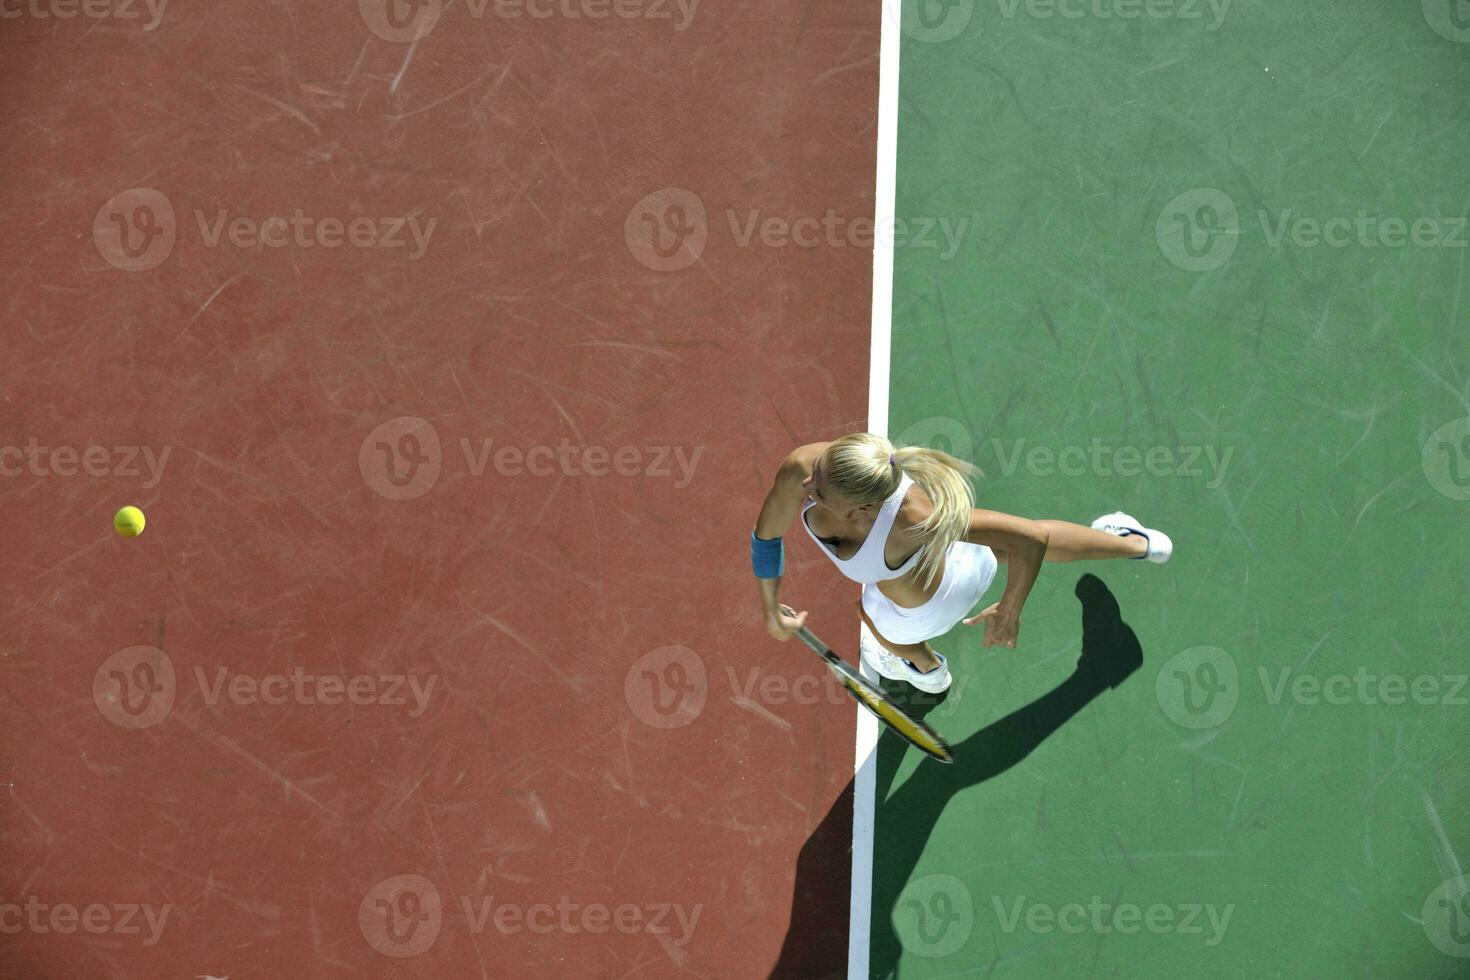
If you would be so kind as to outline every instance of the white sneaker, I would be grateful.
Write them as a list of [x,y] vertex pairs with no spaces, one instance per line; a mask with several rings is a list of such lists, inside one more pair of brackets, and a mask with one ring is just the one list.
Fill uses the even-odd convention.
[[936,653],[941,665],[929,671],[921,671],[909,662],[900,658],[889,651],[878,641],[866,624],[862,622],[860,634],[860,656],[864,664],[884,678],[906,682],[926,693],[941,693],[951,687],[952,677],[945,657]]
[[939,666],[929,671],[921,671],[908,661],[901,661],[905,672],[904,680],[919,690],[927,693],[936,694],[944,692],[951,686],[952,676],[945,657],[935,652],[935,656],[939,661]]
[[1142,536],[1146,543],[1146,553],[1137,557],[1155,563],[1166,563],[1172,555],[1173,549],[1172,539],[1162,531],[1146,528],[1135,518],[1123,512],[1119,511],[1098,518],[1092,522],[1091,528],[1122,537],[1137,535]]
[[860,630],[860,657],[864,664],[882,677],[895,680],[907,680],[902,661],[880,644],[864,621]]

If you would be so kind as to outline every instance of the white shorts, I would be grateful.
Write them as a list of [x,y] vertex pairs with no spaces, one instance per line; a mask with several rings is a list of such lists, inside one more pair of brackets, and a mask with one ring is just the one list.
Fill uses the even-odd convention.
[[922,606],[911,608],[899,607],[873,584],[864,585],[861,599],[863,608],[882,637],[897,644],[916,644],[942,635],[962,620],[973,609],[995,578],[998,562],[990,548],[961,541],[952,544],[947,552],[942,582],[934,596]]

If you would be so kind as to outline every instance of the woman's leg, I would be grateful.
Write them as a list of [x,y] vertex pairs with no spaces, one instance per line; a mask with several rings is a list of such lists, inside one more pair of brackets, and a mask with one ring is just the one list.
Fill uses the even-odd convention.
[[[1050,562],[1128,558],[1137,558],[1145,554],[1148,546],[1147,539],[1139,535],[1119,536],[1085,526],[1059,520],[1041,520],[1036,522],[1046,527],[1049,534],[1048,548],[1043,560]],[[998,561],[1005,562],[1007,557],[1003,550],[992,548]]]
[[939,662],[927,641],[919,644],[899,644],[887,640],[876,627],[859,600],[857,604],[860,617],[883,647],[896,656],[911,663],[918,669],[926,672],[939,666]]
[[1045,560],[1052,562],[1067,562],[1081,560],[1123,558],[1136,558],[1144,555],[1148,547],[1148,540],[1140,535],[1119,536],[1085,526],[1057,520],[1041,520],[1041,524],[1047,528],[1050,536]]

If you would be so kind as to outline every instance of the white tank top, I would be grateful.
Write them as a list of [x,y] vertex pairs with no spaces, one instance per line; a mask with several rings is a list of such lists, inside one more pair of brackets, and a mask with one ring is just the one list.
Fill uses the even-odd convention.
[[810,501],[802,508],[802,523],[808,533],[847,578],[862,584],[868,584],[899,578],[906,574],[915,566],[923,551],[922,547],[906,560],[900,568],[892,569],[887,566],[885,556],[886,542],[906,493],[914,481],[904,473],[897,489],[882,504],[869,533],[857,552],[848,560],[839,559],[834,550],[822,541],[811,528],[806,519],[806,513],[816,502]]

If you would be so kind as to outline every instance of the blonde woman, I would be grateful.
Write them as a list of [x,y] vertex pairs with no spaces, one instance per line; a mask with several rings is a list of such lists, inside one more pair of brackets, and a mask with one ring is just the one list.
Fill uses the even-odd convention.
[[[985,625],[984,646],[1016,646],[1022,607],[1044,561],[1127,558],[1166,563],[1172,554],[1172,539],[1120,512],[1099,517],[1090,527],[1054,520],[1032,520],[975,508],[969,477],[976,468],[945,453],[921,447],[897,447],[881,436],[858,432],[830,442],[805,445],[793,450],[781,464],[752,534],[752,565],[759,584],[767,628],[773,637],[787,641],[808,617],[779,602],[784,562],[783,536],[796,519],[844,575],[862,584],[860,656],[880,676],[906,681],[925,692],[940,693],[952,683],[947,661],[928,644],[960,622]],[[966,619],[991,584],[1001,561],[1009,566],[1001,599]]]

